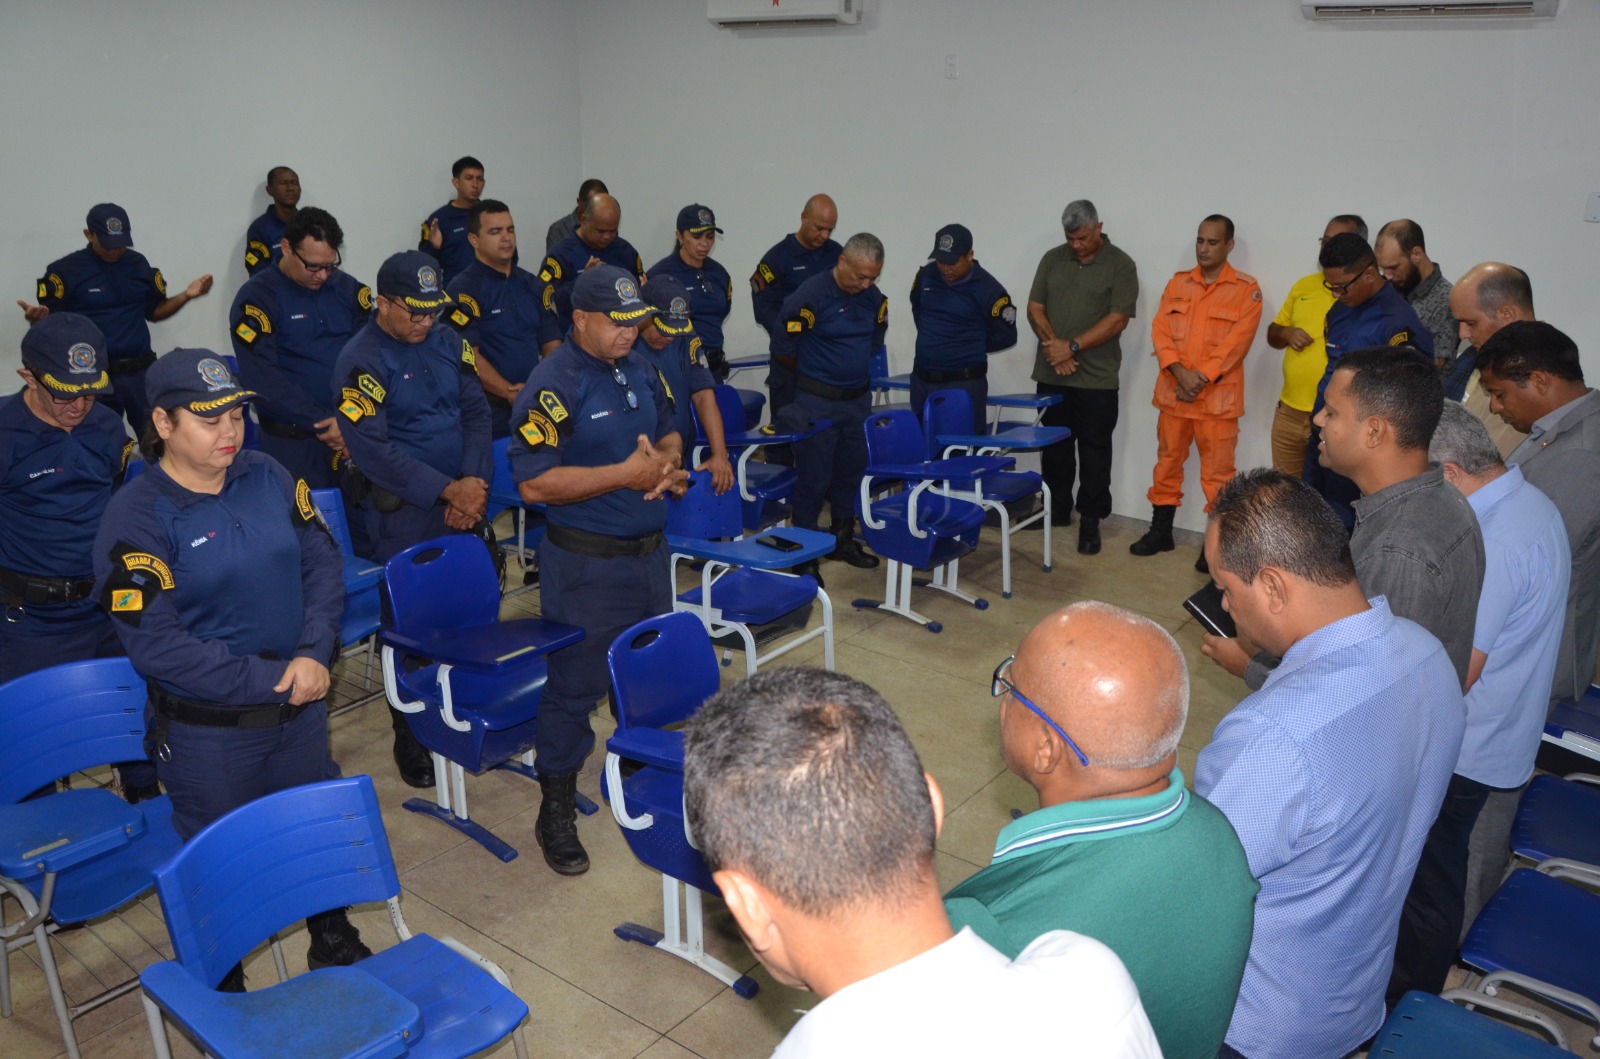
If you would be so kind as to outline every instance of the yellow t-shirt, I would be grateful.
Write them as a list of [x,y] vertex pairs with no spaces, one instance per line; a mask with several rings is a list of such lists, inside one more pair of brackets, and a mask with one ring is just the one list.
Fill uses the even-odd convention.
[[1326,316],[1337,300],[1325,285],[1321,271],[1302,277],[1292,286],[1273,322],[1281,327],[1299,327],[1313,336],[1314,341],[1300,351],[1286,346],[1283,361],[1284,384],[1279,399],[1291,408],[1308,412],[1313,409],[1318,383],[1326,370]]

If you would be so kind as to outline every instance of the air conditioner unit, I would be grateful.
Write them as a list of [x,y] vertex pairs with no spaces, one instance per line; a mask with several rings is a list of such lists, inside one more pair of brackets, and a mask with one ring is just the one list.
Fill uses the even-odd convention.
[[1553,18],[1560,0],[1391,0],[1301,0],[1302,15],[1309,20],[1323,22],[1379,21],[1407,19],[1512,19]]
[[707,0],[707,19],[718,27],[784,26],[816,26],[861,23],[863,0]]

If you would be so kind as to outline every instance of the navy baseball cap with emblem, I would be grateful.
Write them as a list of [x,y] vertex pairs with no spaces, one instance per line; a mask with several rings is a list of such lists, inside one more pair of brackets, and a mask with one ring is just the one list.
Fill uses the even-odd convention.
[[127,212],[117,204],[103,203],[94,206],[87,215],[86,225],[96,236],[101,246],[108,249],[132,248],[131,225]]
[[147,398],[153,407],[169,410],[179,406],[205,418],[214,418],[235,405],[259,396],[255,392],[243,388],[220,355],[203,348],[178,348],[158,358],[148,370],[146,381]]
[[677,215],[676,230],[699,234],[709,230],[723,235],[723,229],[717,227],[714,213],[710,208],[700,204],[691,204],[682,208]]
[[69,400],[82,396],[94,396],[111,392],[112,386],[106,367],[108,358],[103,333],[89,318],[76,313],[59,312],[50,314],[28,329],[21,342],[21,360],[38,382],[57,399]]
[[652,308],[658,329],[666,334],[674,336],[688,334],[694,330],[690,315],[688,291],[680,279],[670,274],[660,274],[649,279],[640,292]]
[[655,309],[641,297],[635,277],[622,269],[607,265],[595,265],[580,274],[574,285],[571,300],[572,308],[577,311],[604,313],[615,323],[628,326],[637,326],[654,314]]
[[396,253],[384,261],[377,274],[377,294],[400,301],[414,313],[437,312],[454,302],[440,286],[440,263],[429,254],[416,250]]
[[970,230],[959,224],[951,224],[943,227],[936,233],[935,245],[929,256],[939,263],[948,265],[956,262],[972,250],[973,240]]

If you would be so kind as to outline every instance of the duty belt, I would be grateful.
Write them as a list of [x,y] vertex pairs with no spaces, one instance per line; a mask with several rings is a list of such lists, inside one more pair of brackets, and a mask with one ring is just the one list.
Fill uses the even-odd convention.
[[0,568],[0,588],[26,605],[41,605],[74,602],[90,598],[94,594],[95,578],[50,578],[24,574],[6,569]]
[[302,708],[285,703],[238,706],[228,706],[205,703],[170,694],[153,682],[149,682],[150,699],[157,715],[168,720],[196,726],[237,728],[268,728],[281,726],[297,715]]
[[658,531],[636,538],[624,538],[595,533],[574,528],[549,524],[546,529],[547,539],[564,550],[589,557],[604,558],[627,556],[647,556],[656,551],[663,541],[663,534]]
[[969,381],[986,377],[988,364],[985,362],[971,367],[947,371],[919,368],[914,368],[912,374],[923,382],[934,384],[942,384]]
[[145,370],[155,362],[157,356],[152,352],[137,357],[115,358],[109,360],[106,369],[110,375],[117,375],[130,374]]
[[870,386],[846,388],[832,386],[800,374],[797,379],[797,388],[802,391],[831,400],[854,400],[868,393]]
[[316,439],[315,433],[286,423],[281,423],[263,418],[258,422],[262,432],[270,436],[286,439]]

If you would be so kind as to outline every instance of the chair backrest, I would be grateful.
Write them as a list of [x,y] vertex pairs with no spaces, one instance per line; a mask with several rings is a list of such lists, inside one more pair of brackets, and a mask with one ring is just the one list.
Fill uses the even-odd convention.
[[344,556],[354,557],[353,543],[346,514],[342,492],[333,488],[311,490],[312,502],[323,518]]
[[872,353],[869,360],[869,381],[873,388],[877,388],[890,374],[886,345],[880,344]]
[[370,776],[361,775],[297,787],[271,794],[235,809],[194,836],[172,860],[155,871],[155,882],[177,960],[202,982],[213,987],[248,952],[274,932],[311,915],[352,904],[384,901],[399,893],[399,883]]
[[147,686],[127,658],[108,658],[74,662],[37,671],[0,685],[0,805],[11,805],[48,782],[73,772],[115,762],[143,759]]
[[[739,390],[729,384],[720,384],[715,387],[713,391],[725,434],[735,434],[744,432],[747,428],[745,413]],[[693,444],[707,444],[707,438],[697,410],[693,410],[697,436]]]
[[607,651],[619,732],[632,727],[659,728],[686,720],[720,689],[720,673],[715,650],[700,619],[690,612],[677,612],[647,619],[620,633]]
[[971,433],[974,421],[971,395],[966,390],[952,389],[935,390],[926,397],[922,419],[927,459],[940,459],[944,449],[937,440],[940,435],[963,435]]
[[709,540],[738,537],[743,531],[741,498],[736,488],[719,495],[713,490],[710,472],[693,470],[689,476],[684,496],[680,498],[668,497],[666,528],[668,534],[702,540]]
[[144,472],[146,468],[146,464],[143,458],[136,456],[129,460],[124,471],[124,484],[131,481]]
[[869,415],[864,424],[869,464],[920,464],[926,462],[928,458],[921,428],[914,414],[908,409],[895,409]]
[[453,534],[416,544],[387,560],[382,588],[389,603],[390,628],[402,633],[456,629],[498,622],[501,599],[499,579],[483,540],[472,534]]
[[490,487],[491,503],[491,513],[497,513],[505,507],[520,504],[520,494],[512,475],[512,470],[509,461],[509,436],[493,440],[491,447],[492,470]]

